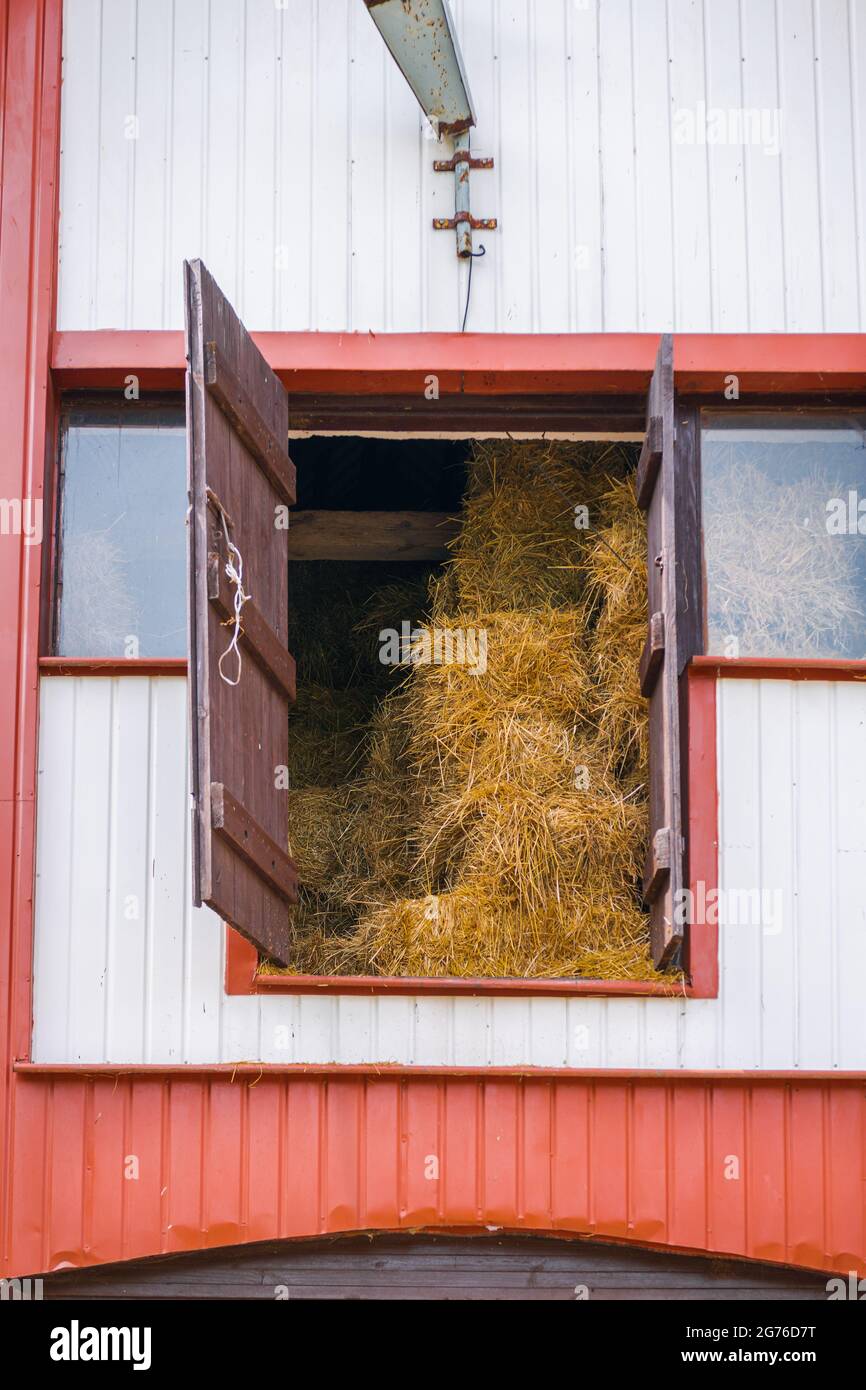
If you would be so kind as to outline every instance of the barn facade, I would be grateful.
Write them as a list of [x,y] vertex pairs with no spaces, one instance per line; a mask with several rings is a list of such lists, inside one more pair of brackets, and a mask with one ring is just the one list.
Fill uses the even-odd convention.
[[684,981],[345,979],[262,974],[256,947],[191,898],[186,657],[145,654],[115,660],[58,650],[52,637],[53,567],[65,410],[92,399],[182,402],[185,370],[183,262],[203,259],[287,393],[290,432],[467,436],[510,428],[642,440],[664,334],[679,428],[726,404],[861,433],[866,396],[866,24],[853,0],[703,6],[696,0],[454,3],[455,22],[478,113],[472,148],[494,165],[472,173],[472,211],[498,226],[474,234],[486,255],[458,261],[452,234],[431,225],[453,215],[453,179],[432,167],[444,155],[359,0],[100,3],[89,0],[0,0],[2,199],[0,206],[0,397],[3,403],[3,736],[0,846],[3,1171],[0,1255],[7,1278],[343,1232],[571,1235],[646,1251],[743,1259],[835,1274],[866,1273],[866,1049],[861,1018],[866,960],[866,653],[690,651],[679,676],[686,881],[693,898],[783,895],[778,921],[706,913],[684,942]]

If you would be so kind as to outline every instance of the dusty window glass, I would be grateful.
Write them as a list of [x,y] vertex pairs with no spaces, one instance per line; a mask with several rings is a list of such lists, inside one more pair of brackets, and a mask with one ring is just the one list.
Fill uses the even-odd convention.
[[866,421],[852,417],[782,414],[725,416],[706,412],[701,435],[702,509],[705,572],[706,652],[720,656],[866,659]]
[[59,560],[56,651],[59,655],[105,657],[178,657],[186,653],[185,542],[186,484],[184,409],[127,406],[119,410],[73,410],[65,416],[62,427],[59,532]]

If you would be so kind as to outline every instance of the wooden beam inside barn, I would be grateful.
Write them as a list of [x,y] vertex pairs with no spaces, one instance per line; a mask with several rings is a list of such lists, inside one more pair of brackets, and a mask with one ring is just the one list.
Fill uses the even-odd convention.
[[375,511],[302,510],[291,513],[289,541],[290,560],[381,561],[434,561],[446,558],[448,544],[458,529],[458,522],[444,513],[423,511]]

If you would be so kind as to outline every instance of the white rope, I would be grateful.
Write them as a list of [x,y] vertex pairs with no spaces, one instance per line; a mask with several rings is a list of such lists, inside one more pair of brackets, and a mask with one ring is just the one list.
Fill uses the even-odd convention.
[[[219,658],[218,670],[223,681],[231,686],[239,685],[242,667],[242,657],[238,644],[241,631],[241,611],[244,604],[252,597],[243,590],[243,559],[238,549],[230,540],[224,511],[220,508],[220,516],[229,557],[225,565],[225,573],[231,583],[235,585],[233,607],[234,611],[232,639],[229,645]],[[237,676],[233,680],[223,672],[223,662],[232,651],[237,659]],[[233,563],[236,556],[237,564]]]

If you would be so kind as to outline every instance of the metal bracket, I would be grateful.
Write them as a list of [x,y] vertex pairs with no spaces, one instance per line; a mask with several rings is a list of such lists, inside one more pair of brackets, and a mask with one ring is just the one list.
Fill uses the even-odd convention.
[[455,214],[453,218],[433,218],[434,230],[457,230],[457,255],[461,258],[469,258],[472,254],[472,230],[496,230],[497,219],[478,219],[471,214],[469,204],[469,177],[471,169],[492,169],[495,165],[492,157],[477,158],[471,155],[469,147],[469,133],[465,132],[455,136],[455,151],[450,160],[434,160],[433,167],[435,172],[453,172],[455,176]]
[[494,161],[493,157],[475,157],[467,150],[460,149],[448,160],[435,160],[433,166],[434,172],[454,172],[458,164],[468,164],[470,169],[494,169]]
[[468,223],[471,229],[493,230],[497,228],[497,219],[478,219],[468,212],[463,211],[452,218],[445,218],[433,219],[433,227],[437,230],[453,230],[462,223]]

